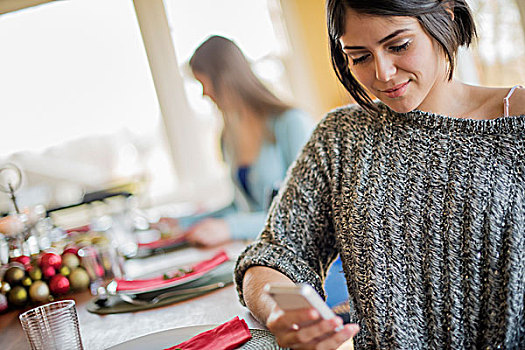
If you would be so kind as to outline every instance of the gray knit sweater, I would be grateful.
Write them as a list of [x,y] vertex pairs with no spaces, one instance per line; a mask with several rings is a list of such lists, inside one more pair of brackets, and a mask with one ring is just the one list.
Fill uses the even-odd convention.
[[353,321],[359,323],[362,329],[355,339],[356,349],[462,349],[485,348],[525,349],[525,115],[484,121],[453,118],[417,111],[400,115],[379,102],[380,116],[371,116],[354,106],[339,109],[329,114],[319,125],[292,168],[271,209],[266,226],[260,237],[240,255],[236,268],[236,282],[242,303],[242,280],[245,270],[251,266],[262,265],[275,268],[297,282],[310,283],[323,296],[323,279],[331,263],[340,253],[349,291],[354,307]]

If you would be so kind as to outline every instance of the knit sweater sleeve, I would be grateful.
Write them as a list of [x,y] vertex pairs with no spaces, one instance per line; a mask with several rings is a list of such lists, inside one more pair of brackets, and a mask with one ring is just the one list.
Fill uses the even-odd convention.
[[332,178],[327,149],[328,145],[324,123],[321,123],[317,128],[297,159],[291,166],[284,183],[272,205],[263,231],[258,240],[248,246],[238,259],[235,272],[235,277],[241,303],[244,303],[242,292],[242,282],[245,271],[252,266],[264,266],[272,268],[284,274],[297,283],[307,283],[313,286],[320,295],[324,295],[323,282],[327,270],[337,255],[331,211],[332,207],[330,178]]

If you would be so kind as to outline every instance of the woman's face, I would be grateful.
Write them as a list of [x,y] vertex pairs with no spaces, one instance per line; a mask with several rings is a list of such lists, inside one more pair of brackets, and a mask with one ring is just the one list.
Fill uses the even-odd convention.
[[193,74],[196,80],[200,82],[202,86],[202,94],[203,96],[207,96],[215,103],[217,103],[216,98],[216,96],[214,88],[210,78],[206,75],[197,71],[193,71]]
[[414,17],[391,17],[364,15],[347,9],[345,34],[339,39],[344,51],[348,57],[350,71],[365,88],[396,112],[406,112],[418,109],[428,111],[435,110],[433,104],[446,82],[447,67],[445,57],[434,40],[430,37]]

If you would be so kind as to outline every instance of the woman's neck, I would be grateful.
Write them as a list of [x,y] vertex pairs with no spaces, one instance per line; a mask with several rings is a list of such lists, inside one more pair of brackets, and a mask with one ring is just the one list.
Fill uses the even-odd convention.
[[423,102],[417,109],[427,112],[443,115],[461,118],[471,109],[471,102],[468,97],[469,91],[464,84],[453,79],[454,80],[440,82],[432,87],[431,91]]
[[417,109],[427,112],[439,114],[456,118],[485,120],[490,119],[495,119],[503,116],[503,99],[508,92],[508,88],[498,88],[469,85],[454,79],[449,82],[443,82],[438,89],[434,88],[432,92],[432,96],[422,103]]
[[424,111],[457,118],[485,120],[488,119],[494,119],[502,116],[503,112],[503,98],[507,89],[501,88],[492,88],[469,85],[453,79],[449,82],[442,82],[438,88],[433,89],[432,96],[417,108]]

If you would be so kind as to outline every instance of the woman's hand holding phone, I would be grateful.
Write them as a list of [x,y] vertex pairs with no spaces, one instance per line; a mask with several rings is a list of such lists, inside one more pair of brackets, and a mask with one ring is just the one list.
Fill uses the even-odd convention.
[[276,302],[267,320],[266,326],[275,336],[279,345],[283,347],[289,347],[295,349],[353,349],[351,340],[359,330],[359,326],[355,324],[343,325],[342,319],[334,314],[315,291],[308,285],[283,286],[269,285],[264,289],[272,298]]

